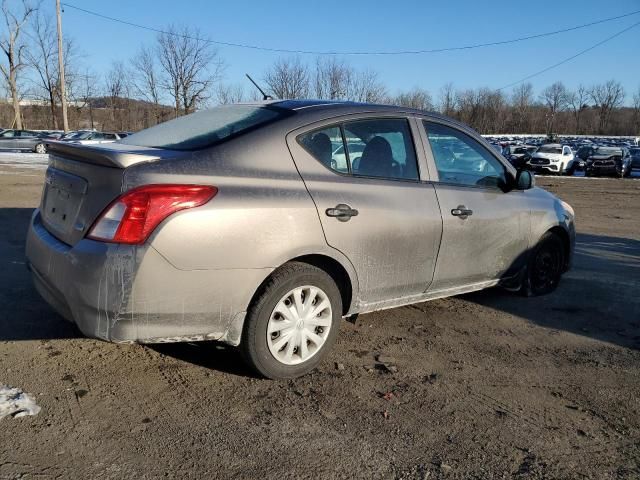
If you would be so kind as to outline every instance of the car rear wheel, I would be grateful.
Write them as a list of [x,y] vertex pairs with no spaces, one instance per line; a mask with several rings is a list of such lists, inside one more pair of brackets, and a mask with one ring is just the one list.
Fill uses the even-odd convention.
[[315,368],[331,348],[336,339],[342,314],[342,304],[340,292],[332,278],[321,269],[304,263],[292,262],[277,270],[267,281],[252,303],[245,320],[241,349],[247,363],[263,376],[273,379],[293,378],[306,374]]
[[34,150],[36,153],[43,154],[47,153],[47,149],[45,144],[41,143],[37,143],[34,149]]
[[524,281],[522,287],[522,293],[527,296],[536,296],[550,293],[556,289],[559,283],[563,271],[565,259],[564,246],[562,240],[555,234],[551,232],[547,232],[540,240],[532,252],[528,262]]

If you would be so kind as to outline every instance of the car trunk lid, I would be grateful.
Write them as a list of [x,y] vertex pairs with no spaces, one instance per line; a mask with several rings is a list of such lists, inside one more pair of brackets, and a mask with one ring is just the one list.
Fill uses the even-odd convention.
[[72,246],[84,237],[93,222],[104,208],[121,193],[124,173],[127,167],[143,162],[154,161],[160,159],[160,152],[156,149],[110,144],[108,148],[95,146],[91,147],[54,142],[49,145],[50,159],[40,206],[42,222],[49,232],[63,242]]

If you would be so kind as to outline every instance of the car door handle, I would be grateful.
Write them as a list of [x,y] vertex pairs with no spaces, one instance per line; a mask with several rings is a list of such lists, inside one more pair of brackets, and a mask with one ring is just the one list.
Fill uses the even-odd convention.
[[467,209],[464,205],[461,205],[456,208],[451,210],[451,214],[458,217],[462,219],[465,219],[473,214],[473,212],[471,209]]
[[349,205],[343,204],[339,204],[332,208],[327,209],[325,213],[327,216],[336,218],[340,221],[346,222],[352,217],[358,215],[358,210],[352,209]]

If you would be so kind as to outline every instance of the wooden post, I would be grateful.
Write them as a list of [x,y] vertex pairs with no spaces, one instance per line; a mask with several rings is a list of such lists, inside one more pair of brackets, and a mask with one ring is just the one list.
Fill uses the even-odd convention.
[[58,41],[58,51],[59,73],[59,83],[62,107],[63,123],[63,128],[65,132],[69,131],[67,111],[66,90],[63,56],[63,43],[62,30],[61,13],[60,0],[56,0],[57,27]]

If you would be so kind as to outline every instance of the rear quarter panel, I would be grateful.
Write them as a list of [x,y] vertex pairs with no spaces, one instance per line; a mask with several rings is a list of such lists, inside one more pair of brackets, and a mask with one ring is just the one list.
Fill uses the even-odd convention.
[[124,190],[143,184],[158,183],[182,183],[215,185],[219,192],[209,203],[196,209],[179,212],[162,223],[150,238],[150,245],[177,268],[185,270],[212,269],[273,269],[298,256],[312,254],[323,254],[338,260],[354,278],[353,272],[349,270],[348,261],[326,243],[315,206],[297,171],[285,142],[285,132],[276,125],[253,132],[218,146],[196,152],[186,152],[182,158],[135,165],[125,171]]

